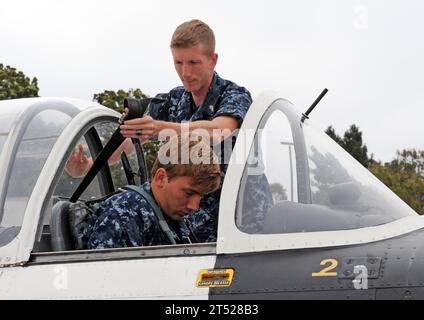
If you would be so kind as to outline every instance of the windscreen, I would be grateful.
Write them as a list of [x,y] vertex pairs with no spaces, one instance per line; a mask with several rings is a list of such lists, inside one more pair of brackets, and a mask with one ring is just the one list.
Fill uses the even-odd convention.
[[[7,190],[2,212],[3,212],[0,225],[0,246],[9,243],[19,231],[21,226],[28,201],[31,195],[40,173],[53,146],[66,125],[70,122],[72,117],[61,111],[48,109],[38,113],[31,119],[23,130],[23,134],[18,136],[17,140],[14,141],[15,147],[12,156],[12,161],[7,164],[9,173],[7,181],[2,182],[7,185]],[[0,145],[2,146],[5,139],[0,137]]]
[[311,187],[312,203],[343,211],[358,217],[358,226],[362,227],[385,223],[411,215],[417,214],[372,174],[349,154],[324,133],[316,130],[311,125],[305,125],[303,130],[308,154]]
[[8,136],[5,135],[0,135],[0,157],[1,155],[5,141],[6,141],[6,137]]
[[298,115],[292,107],[277,101],[268,110],[262,118],[249,152],[249,158],[256,159],[261,165],[254,168],[247,162],[244,171],[238,196],[236,215],[236,224],[240,230],[249,233],[288,233],[345,230],[357,229],[385,224],[409,216],[417,214],[371,173],[322,131],[316,130],[307,123],[301,123]]
[[16,117],[16,113],[12,114],[6,114],[0,114],[0,156],[1,156],[6,139],[11,127],[11,126],[13,122]]

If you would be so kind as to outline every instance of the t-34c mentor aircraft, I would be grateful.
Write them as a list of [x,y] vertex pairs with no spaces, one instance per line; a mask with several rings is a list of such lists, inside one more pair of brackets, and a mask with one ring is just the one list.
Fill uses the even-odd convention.
[[[68,176],[65,166],[73,150],[81,144],[86,146],[84,152],[95,160],[119,126],[120,114],[96,103],[63,98],[34,98],[0,101],[0,299],[361,299],[424,299],[424,220],[325,134],[314,129],[309,120],[289,102],[275,92],[264,92],[256,98],[246,116],[235,143],[223,185],[220,203],[217,242],[99,250],[76,250],[70,234],[67,204],[83,179]],[[103,197],[128,184],[132,174],[127,165],[144,167],[137,151],[121,163],[104,165],[78,198],[81,202]],[[271,206],[265,208],[253,203],[246,190],[250,188],[257,188],[259,192],[270,192]],[[262,175],[267,185],[253,185],[255,175]]]

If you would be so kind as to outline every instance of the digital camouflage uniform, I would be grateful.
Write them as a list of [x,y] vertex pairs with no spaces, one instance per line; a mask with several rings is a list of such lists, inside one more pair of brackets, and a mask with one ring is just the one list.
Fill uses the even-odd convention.
[[[123,191],[112,196],[104,201],[94,215],[96,217],[88,222],[86,245],[88,249],[100,249],[142,246],[165,245],[170,244],[169,240],[160,228],[158,221],[152,208],[144,198],[138,193],[134,191]],[[185,225],[169,218],[164,213],[164,217],[170,228],[173,237],[177,244],[185,243],[189,243],[190,231]],[[153,197],[150,186],[150,182],[145,182],[141,187]]]
[[273,204],[272,194],[267,177],[263,174],[259,174],[247,175],[244,190],[242,205],[241,221],[237,224],[241,231],[251,234],[259,234],[263,233],[263,228],[265,216]]
[[[178,123],[201,120],[212,120],[219,116],[230,116],[237,119],[240,127],[245,116],[252,102],[251,96],[248,90],[230,81],[222,79],[215,71],[212,82],[204,102],[201,106],[197,107],[194,102],[191,93],[186,91],[183,86],[178,87],[172,90],[167,94],[160,94],[156,97],[165,99],[165,103],[158,105],[150,104],[149,113],[153,119]],[[215,242],[217,237],[218,213],[221,189],[220,187],[218,190],[202,198],[200,204],[198,211],[187,216],[186,219],[191,226],[193,231],[200,242]],[[224,152],[221,152],[221,146],[214,146],[214,149],[221,158],[221,187],[223,182],[228,162],[228,153],[225,153],[225,161],[224,158]],[[232,145],[234,145],[234,138]]]

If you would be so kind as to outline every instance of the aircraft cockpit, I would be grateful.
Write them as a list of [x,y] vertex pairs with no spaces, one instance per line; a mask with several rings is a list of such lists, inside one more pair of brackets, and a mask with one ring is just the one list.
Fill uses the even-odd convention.
[[[323,132],[316,130],[308,121],[301,122],[298,114],[287,104],[280,100],[274,102],[263,116],[260,122],[244,168],[237,200],[236,223],[240,230],[251,233],[264,234],[328,231],[357,229],[385,224],[409,216],[415,216],[415,212],[389,190],[365,168],[348,154]],[[250,195],[252,188],[256,188],[256,199]]]

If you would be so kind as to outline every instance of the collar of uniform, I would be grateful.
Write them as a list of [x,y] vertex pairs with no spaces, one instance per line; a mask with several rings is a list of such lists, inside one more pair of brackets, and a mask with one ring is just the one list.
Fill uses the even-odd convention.
[[223,80],[214,70],[214,75],[210,86],[208,90],[208,92],[202,105],[207,107],[210,105],[214,105],[215,101],[221,90]]
[[151,188],[151,184],[150,181],[146,181],[141,187],[147,192],[151,195],[156,202],[157,203],[156,199],[155,199]]
[[198,109],[205,105],[207,106],[214,103],[214,101],[213,101],[216,97],[217,93],[219,93],[221,87],[224,80],[218,75],[216,71],[214,71],[213,80],[212,78],[211,84],[209,87],[208,92],[202,105],[198,106],[199,107],[196,106],[193,98],[191,92],[187,91],[184,88],[184,93],[185,97],[189,100],[193,108],[192,107],[192,112],[195,112],[197,108]]
[[156,203],[156,204],[162,211],[165,218],[166,220],[167,218],[167,216],[164,212],[162,208],[158,202],[157,201],[154,195],[152,190],[150,181],[146,181],[142,186],[143,189],[150,194]]

